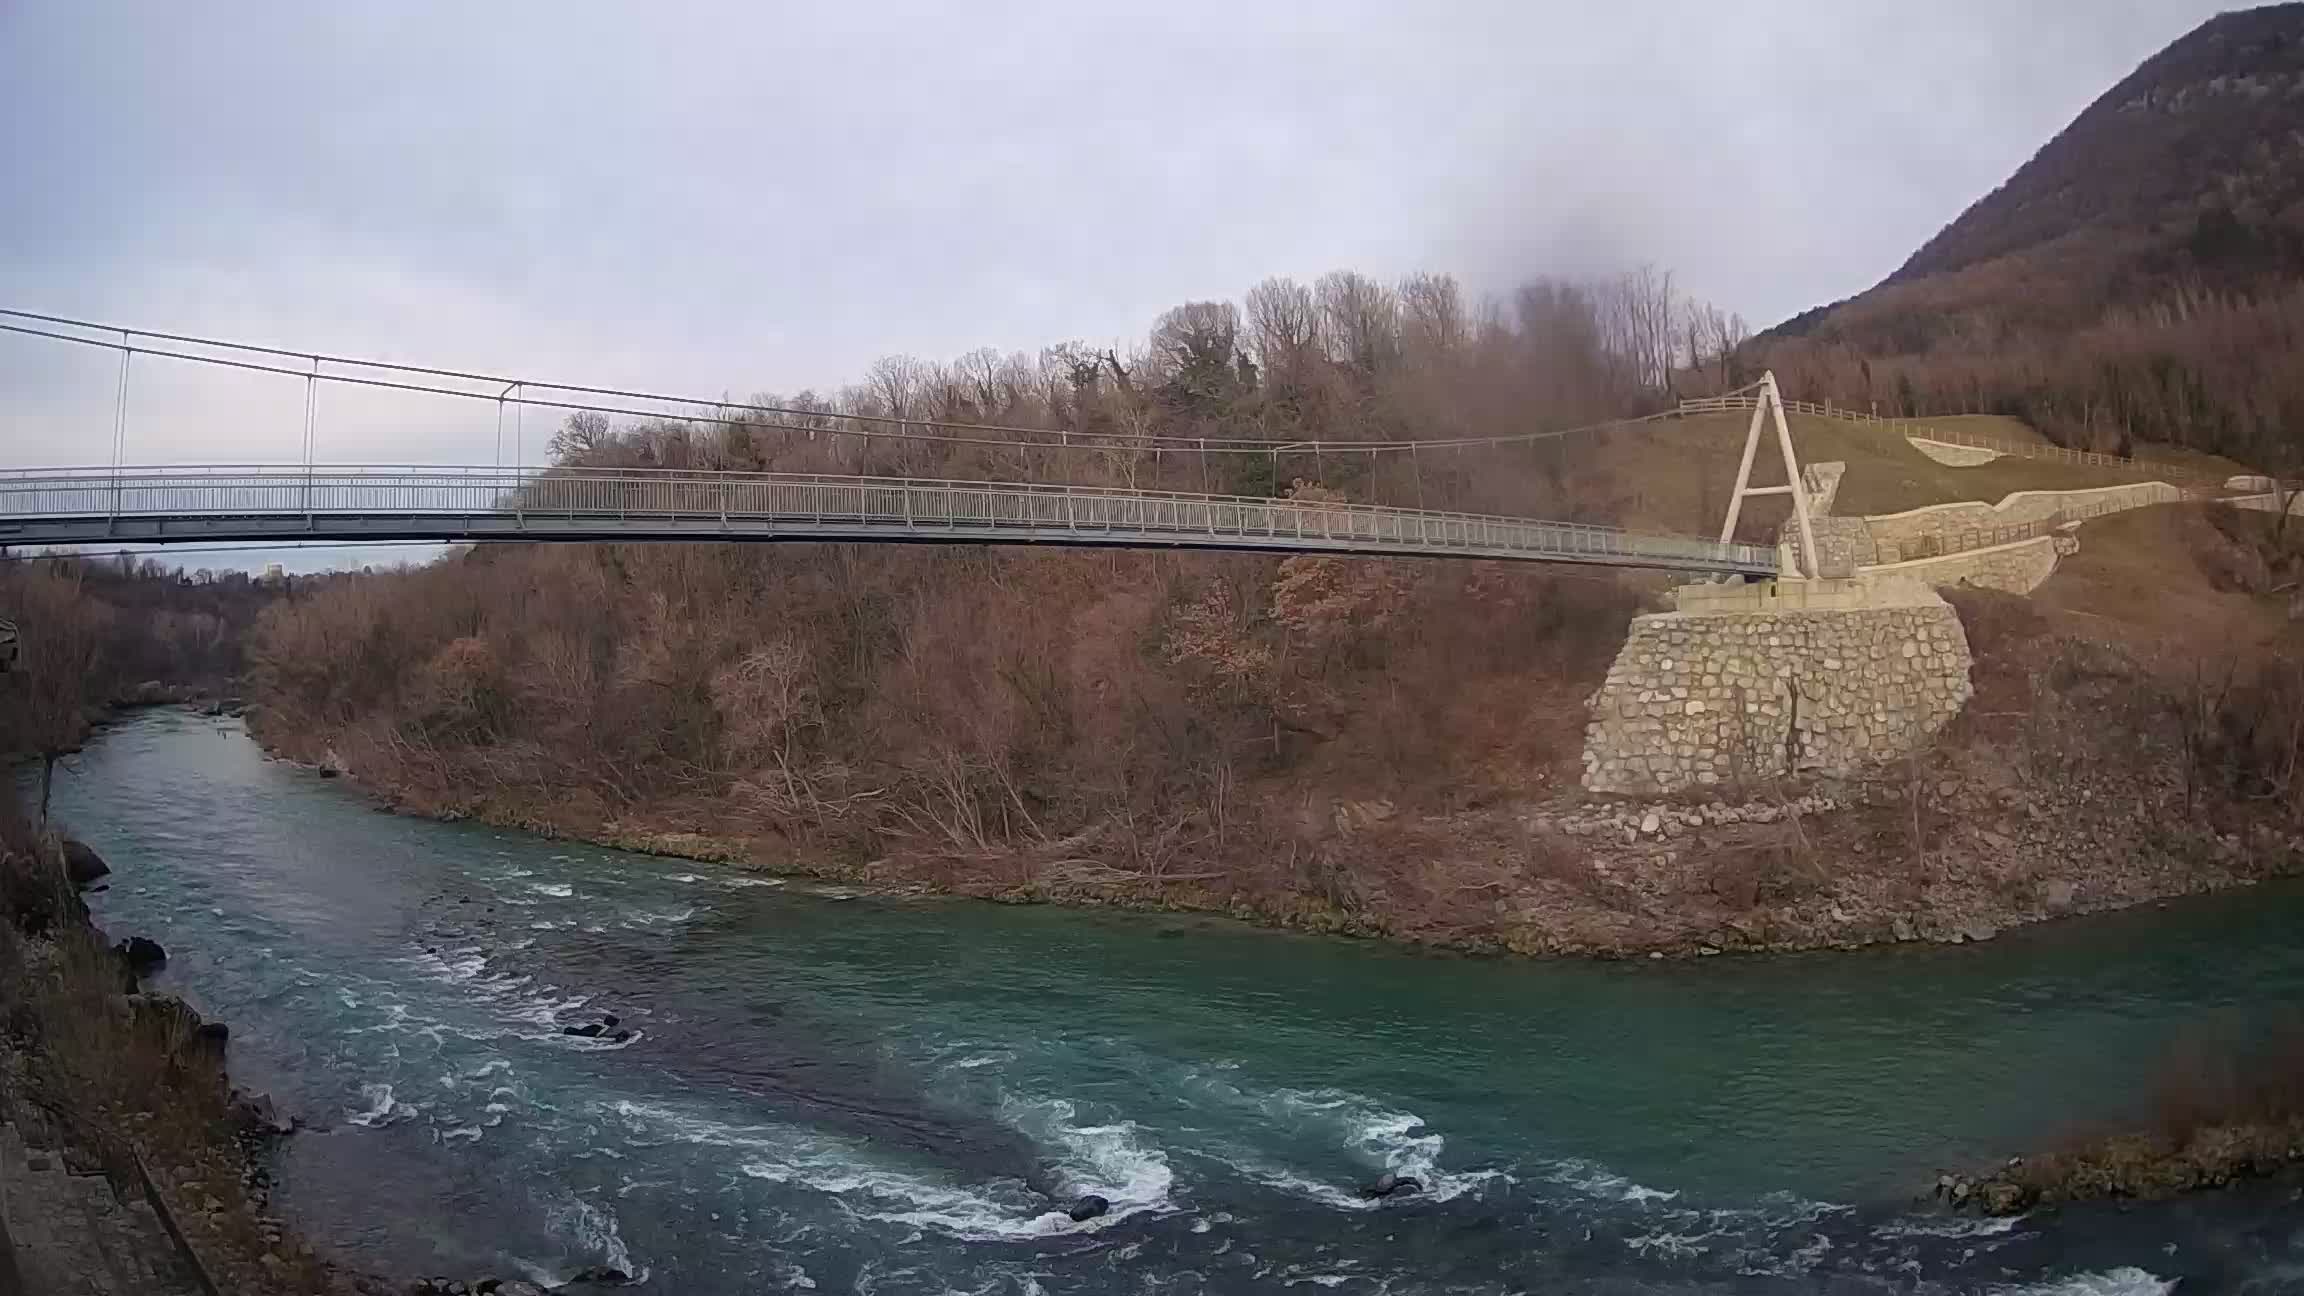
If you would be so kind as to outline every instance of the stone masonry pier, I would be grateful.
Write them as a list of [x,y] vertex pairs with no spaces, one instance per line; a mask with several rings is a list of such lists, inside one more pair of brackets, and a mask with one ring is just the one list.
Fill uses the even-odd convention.
[[1796,773],[1848,774],[1908,754],[1935,735],[1971,697],[1969,647],[1954,609],[1918,580],[1872,579],[1683,587],[1676,611],[1635,617],[1628,639],[1592,703],[1584,756],[1586,789],[1599,793],[1659,794]]

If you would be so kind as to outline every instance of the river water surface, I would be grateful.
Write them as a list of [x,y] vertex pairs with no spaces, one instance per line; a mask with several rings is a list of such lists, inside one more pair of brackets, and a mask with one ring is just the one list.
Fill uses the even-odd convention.
[[[1603,1292],[2284,1290],[2304,1279],[2304,1210],[2284,1185],[2125,1211],[2104,1207],[2010,1221],[1953,1220],[1908,1202],[1939,1166],[1973,1166],[2074,1125],[2133,1112],[2171,1039],[2204,1023],[2237,1031],[2304,997],[2304,892],[2269,889],[2016,934],[1983,946],[1627,965],[1480,961],[1184,919],[853,896],[731,870],[375,813],[353,788],[265,758],[236,723],[154,711],[105,732],[58,788],[59,815],[113,863],[112,887],[92,900],[112,936],[152,934],[170,950],[164,983],[231,1025],[233,1074],[313,1125],[280,1148],[278,1205],[312,1238],[350,1261],[399,1275],[517,1273],[548,1281],[606,1263],[678,1292]],[[1422,1180],[1421,1195],[1372,1203],[1356,1190],[1386,1170]],[[1054,1208],[1088,1192],[1111,1200],[1109,1216],[1077,1225]],[[608,1013],[635,1035],[619,1044],[562,1034]]]

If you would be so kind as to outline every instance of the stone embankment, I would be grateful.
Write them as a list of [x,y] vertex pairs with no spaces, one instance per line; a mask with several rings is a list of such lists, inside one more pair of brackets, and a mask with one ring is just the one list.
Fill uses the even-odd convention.
[[1594,803],[1561,813],[1533,815],[1527,822],[1531,828],[1602,842],[1619,840],[1628,845],[1647,839],[1674,839],[1694,830],[1742,824],[1769,824],[1839,809],[1840,800],[1818,791],[1778,801],[1717,801],[1691,806],[1657,805],[1614,806]]

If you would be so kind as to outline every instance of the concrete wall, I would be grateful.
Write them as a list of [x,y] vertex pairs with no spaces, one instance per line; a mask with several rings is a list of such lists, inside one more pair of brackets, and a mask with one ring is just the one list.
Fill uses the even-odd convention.
[[1847,774],[1913,750],[1939,730],[1970,697],[1968,646],[1955,612],[1932,592],[1899,589],[1889,605],[1841,610],[1677,612],[1639,616],[1593,703],[1586,736],[1584,786],[1595,792],[1656,795],[1733,780],[1807,772]]
[[1963,467],[1981,466],[2002,457],[2002,452],[1987,448],[1968,446],[1907,436],[1908,443],[1929,459],[1948,466]]

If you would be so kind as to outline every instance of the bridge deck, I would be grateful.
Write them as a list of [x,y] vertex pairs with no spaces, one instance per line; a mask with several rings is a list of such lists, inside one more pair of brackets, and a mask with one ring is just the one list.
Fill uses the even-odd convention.
[[1775,575],[1777,557],[1771,548],[1638,533],[1573,523],[1350,504],[1057,485],[808,475],[621,470],[370,467],[190,467],[20,470],[0,473],[0,546],[262,540],[648,540],[940,542],[1208,548],[1381,555],[1474,557],[1755,575]]

